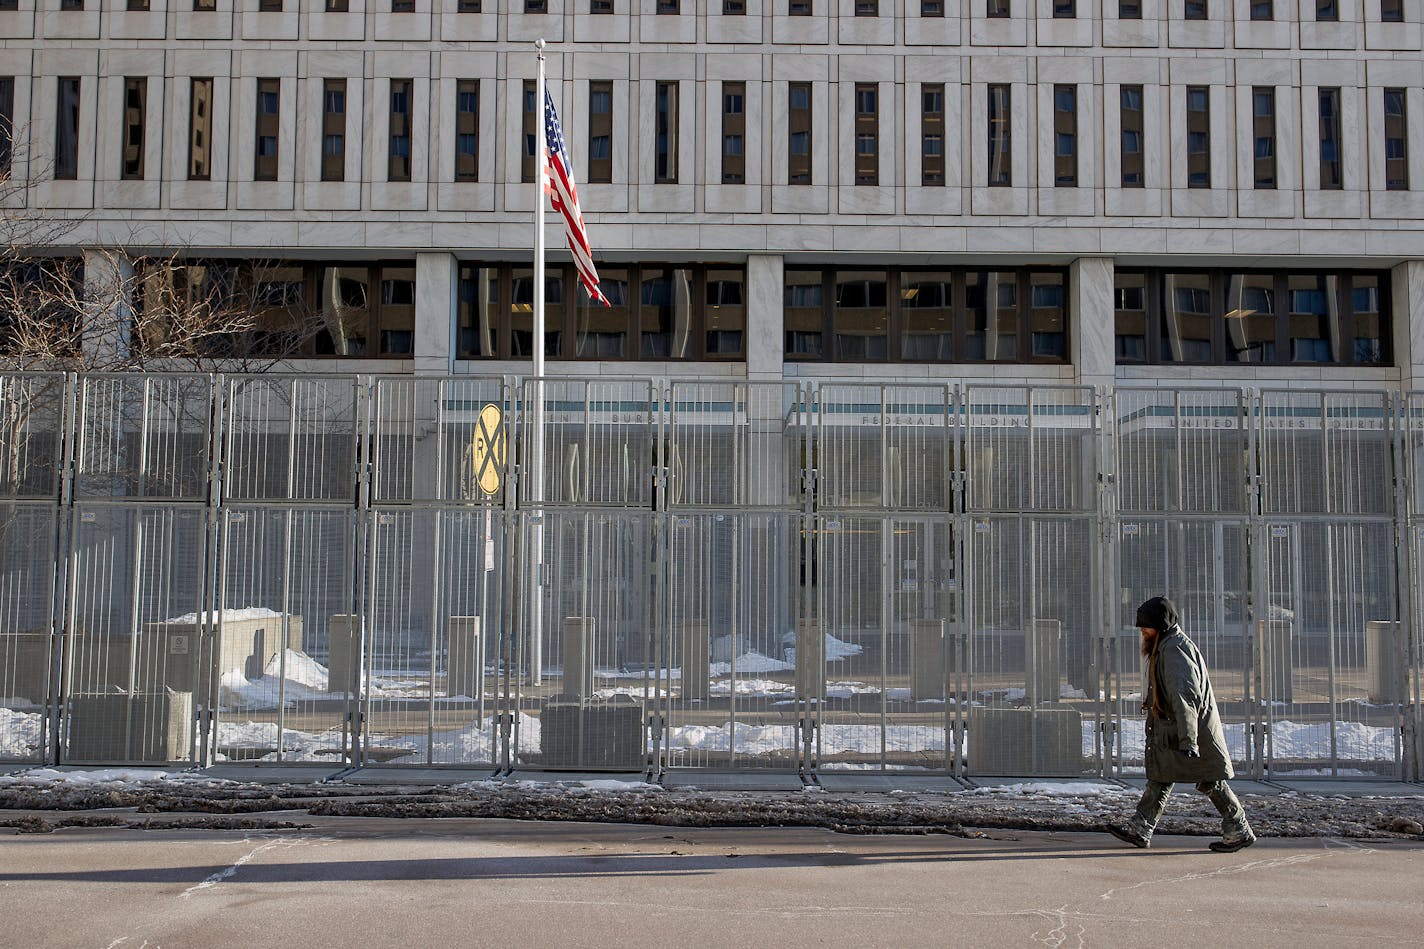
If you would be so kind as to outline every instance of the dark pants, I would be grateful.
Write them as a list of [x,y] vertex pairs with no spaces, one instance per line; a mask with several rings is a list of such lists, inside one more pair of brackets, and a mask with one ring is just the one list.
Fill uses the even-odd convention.
[[[1222,834],[1224,839],[1239,839],[1250,831],[1242,805],[1225,780],[1196,783],[1196,790],[1207,795],[1222,817]],[[1150,838],[1163,813],[1174,785],[1170,783],[1148,780],[1131,823],[1136,831]]]

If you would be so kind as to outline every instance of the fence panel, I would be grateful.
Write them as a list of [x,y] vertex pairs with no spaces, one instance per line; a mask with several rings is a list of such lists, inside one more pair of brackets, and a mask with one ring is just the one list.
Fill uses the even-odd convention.
[[218,711],[214,748],[216,760],[325,761],[337,766],[355,762],[350,712],[361,679],[363,634],[353,589],[357,547],[357,515],[353,508],[338,506],[231,505],[222,512],[221,574],[215,632],[222,654],[231,650],[232,660],[219,660],[214,704]]
[[1409,595],[1401,600],[1405,613],[1400,642],[1404,655],[1402,667],[1405,678],[1399,685],[1405,696],[1406,777],[1416,781],[1424,779],[1424,392],[1408,392],[1405,397],[1401,421],[1400,444],[1403,504],[1408,556],[1405,586]]
[[1237,390],[1152,389],[1146,390],[1119,389],[1115,394],[1115,436],[1117,453],[1117,509],[1122,512],[1176,512],[1206,514],[1246,514],[1247,508],[1249,419],[1243,395]]
[[53,691],[55,622],[57,516],[54,501],[0,501],[0,761],[42,762],[48,756],[50,718],[47,712]]
[[1145,691],[1145,671],[1139,658],[1140,636],[1135,625],[1136,606],[1153,596],[1168,595],[1178,607],[1183,629],[1197,645],[1205,658],[1220,711],[1230,756],[1239,772],[1255,773],[1258,760],[1253,735],[1252,675],[1248,527],[1245,519],[1127,516],[1119,524],[1120,579],[1116,618],[1120,664],[1115,672],[1122,686],[1110,697],[1121,720],[1121,740],[1117,765],[1124,774],[1141,774],[1144,767],[1144,720],[1139,708]]
[[226,397],[225,497],[231,501],[354,502],[356,495],[358,442],[364,434],[364,422],[358,410],[359,378],[354,376],[263,376],[229,378]]
[[795,384],[728,382],[673,382],[670,390],[666,464],[668,473],[667,508],[675,509],[755,507],[793,509],[799,508],[804,447],[799,387]]
[[1088,512],[1096,509],[1098,431],[1093,390],[1079,387],[974,386],[965,389],[966,420],[965,467],[968,478],[967,509],[972,512]]
[[69,378],[61,373],[0,373],[0,498],[57,500],[59,495],[64,427],[68,409]]
[[377,379],[372,388],[371,428],[372,454],[371,493],[374,504],[420,501],[492,502],[502,506],[508,484],[512,392],[502,378],[465,377],[453,379]]
[[1400,699],[1372,703],[1369,682],[1394,650],[1367,649],[1368,643],[1397,635],[1391,409],[1385,393],[1355,392],[1268,391],[1261,394],[1258,412],[1261,476],[1263,589],[1258,596],[1257,635],[1263,705],[1266,711],[1268,762],[1273,774],[1398,775],[1402,752],[1399,739]]
[[509,626],[505,586],[512,558],[507,542],[505,513],[498,507],[456,507],[378,508],[372,513],[370,567],[366,604],[368,647],[362,699],[366,705],[364,759],[368,764],[494,766],[500,761],[496,710],[500,700],[499,681],[500,634]]
[[195,716],[205,705],[204,692],[209,682],[206,628],[208,518],[202,505],[95,503],[77,504],[72,512],[69,593],[65,622],[63,657],[64,728],[61,737],[62,762],[163,762],[192,760],[195,752]]
[[906,386],[825,384],[818,389],[814,462],[817,473],[816,500],[817,510],[890,509],[949,511],[953,502],[951,427],[956,419],[951,410],[951,389],[943,385]]
[[652,383],[646,380],[607,380],[558,378],[523,382],[518,433],[521,458],[542,457],[542,476],[531,461],[523,473],[520,507],[531,505],[616,507],[652,509],[654,497],[654,472],[658,461],[661,406],[655,398]]
[[1262,511],[1268,515],[1318,514],[1391,516],[1394,512],[1389,401],[1385,393],[1292,391],[1263,391],[1258,409]]
[[[520,517],[525,564],[542,563],[541,581],[521,594],[528,608],[521,618],[516,656],[518,697],[513,750],[516,767],[643,770],[649,762],[648,716],[661,697],[656,679],[656,650],[661,646],[655,624],[652,552],[654,545],[652,512],[551,509]],[[528,572],[520,580],[532,583]]]
[[1402,696],[1380,684],[1398,668],[1393,642],[1396,635],[1393,524],[1385,520],[1271,519],[1265,524],[1265,614],[1257,624],[1261,687],[1268,728],[1267,751],[1271,772],[1279,776],[1398,776],[1401,752],[1398,722]]
[[1099,705],[1097,680],[1091,667],[1092,634],[1096,624],[1092,593],[1096,522],[1094,518],[1008,515],[973,515],[968,541],[970,566],[969,625],[965,650],[968,662],[967,769],[974,774],[1082,774],[1100,769],[1097,732]]
[[901,769],[945,771],[949,766],[946,715],[949,627],[953,617],[954,539],[951,518],[823,513],[817,517],[817,575],[821,621],[798,630],[798,650],[814,649],[819,765],[827,769]]
[[803,603],[801,516],[791,512],[683,511],[665,517],[667,584],[663,647],[657,665],[657,680],[668,694],[666,726],[663,733],[664,760],[667,768],[743,769],[747,768],[794,770],[800,765],[799,701],[795,641]]
[[180,374],[99,374],[80,376],[78,395],[74,494],[79,499],[115,498],[203,501],[208,493],[214,387],[212,376]]

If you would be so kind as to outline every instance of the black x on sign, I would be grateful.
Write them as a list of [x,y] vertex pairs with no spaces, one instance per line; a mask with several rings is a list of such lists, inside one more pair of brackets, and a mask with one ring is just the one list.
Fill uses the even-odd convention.
[[499,491],[506,462],[506,435],[502,425],[502,413],[499,407],[493,404],[486,404],[481,410],[476,423],[476,428],[468,449],[470,466],[480,490],[487,495],[494,495]]

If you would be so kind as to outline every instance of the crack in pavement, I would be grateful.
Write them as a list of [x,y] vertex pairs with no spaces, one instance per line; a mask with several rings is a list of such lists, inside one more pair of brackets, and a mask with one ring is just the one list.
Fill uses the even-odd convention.
[[[186,899],[199,891],[211,888],[236,874],[238,869],[264,852],[279,847],[291,847],[311,842],[311,838],[288,838],[284,837],[271,840],[258,846],[229,866],[213,874],[179,894],[179,899]],[[243,843],[251,843],[252,838],[244,838]]]
[[1314,861],[1323,857],[1324,853],[1316,854],[1300,854],[1282,858],[1275,858],[1216,868],[1208,871],[1190,873],[1175,877],[1141,881],[1129,886],[1113,888],[1098,896],[1100,900],[1111,900],[1115,894],[1138,888],[1150,886],[1167,885],[1222,876],[1228,876],[1260,870],[1266,870]]

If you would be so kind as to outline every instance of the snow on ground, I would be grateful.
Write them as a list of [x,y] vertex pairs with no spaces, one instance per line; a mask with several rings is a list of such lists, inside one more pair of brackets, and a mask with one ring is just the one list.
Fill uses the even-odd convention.
[[596,689],[592,697],[596,700],[606,700],[621,696],[627,696],[641,701],[651,695],[661,698],[666,698],[669,694],[666,690],[646,688],[637,686],[622,686],[618,687]]
[[225,707],[250,709],[275,708],[281,699],[290,708],[298,702],[327,697],[328,669],[304,653],[289,649],[285,653],[285,669],[282,654],[273,656],[264,669],[264,675],[256,680],[248,680],[237,670],[226,672],[220,679],[220,701]]
[[49,768],[35,768],[10,776],[0,775],[0,786],[59,784],[77,786],[102,785],[149,785],[166,782],[201,783],[231,783],[226,780],[187,772],[131,768],[117,768],[82,770],[61,770]]
[[[328,668],[302,651],[288,649],[269,660],[260,679],[247,680],[240,671],[230,671],[220,678],[220,702],[226,707],[239,709],[272,709],[277,707],[280,699],[289,709],[302,702],[331,698]],[[396,672],[362,679],[365,689],[373,699],[430,699],[430,681],[426,679],[399,678]],[[448,697],[453,700],[463,697]]]
[[796,731],[791,725],[770,725],[760,726],[737,722],[730,727],[702,725],[672,726],[664,733],[668,748],[675,750],[724,752],[730,750],[743,755],[769,755],[795,749],[797,738]]
[[9,758],[22,759],[32,757],[39,747],[42,719],[40,714],[21,711],[10,708],[0,707],[0,758]]
[[709,690],[710,695],[725,696],[734,692],[739,695],[766,695],[791,693],[795,691],[794,685],[773,680],[736,678],[710,683]]
[[645,782],[615,780],[611,779],[595,779],[579,781],[577,787],[600,792],[633,793],[666,792],[665,788],[659,785]]
[[[279,729],[276,723],[220,721],[217,738],[218,747],[228,752],[241,749],[255,750],[268,749],[268,753],[259,757],[245,760],[275,760]],[[285,757],[299,759],[322,757],[333,759],[339,755],[344,743],[343,729],[336,727],[317,734],[291,729],[281,730],[281,744]]]
[[[429,751],[432,760],[438,763],[459,762],[494,761],[498,753],[498,727],[492,717],[486,717],[482,721],[470,723],[462,728],[438,731],[431,738],[424,735],[385,736],[373,734],[371,741],[373,746],[385,749],[407,749],[410,753],[409,760],[423,760]],[[518,748],[521,753],[538,753],[541,749],[541,725],[538,718],[520,712],[518,726]]]
[[878,687],[868,685],[862,682],[852,681],[828,681],[826,685],[825,694],[827,698],[848,699],[857,695],[868,694],[878,695],[882,690]]
[[165,623],[182,624],[197,624],[201,620],[213,624],[220,622],[234,622],[258,619],[281,618],[283,614],[266,608],[251,607],[236,609],[228,609],[217,612],[189,613],[161,621]]
[[[1271,725],[1271,751],[1274,759],[1295,760],[1326,759],[1330,753],[1330,722],[1301,723],[1279,720]],[[1335,727],[1341,757],[1354,760],[1394,761],[1394,729],[1383,726],[1371,726],[1360,723],[1337,721]],[[1123,754],[1130,760],[1141,760],[1145,752],[1145,722],[1139,718],[1122,721]],[[1245,760],[1248,737],[1245,723],[1226,723],[1223,728],[1229,752],[1234,760]],[[1084,720],[1084,754],[1091,754],[1094,746],[1092,722]]]
[[1140,792],[1136,789],[1089,782],[1066,781],[1062,782],[1027,782],[1009,785],[975,788],[970,793],[986,795],[1013,796],[1029,796],[1043,798],[1114,798],[1127,797],[1136,798]]
[[736,657],[735,662],[714,662],[709,664],[709,671],[712,676],[719,677],[731,675],[734,669],[738,675],[761,673],[794,671],[795,667],[794,662],[779,660],[764,655],[754,650],[749,651]]

